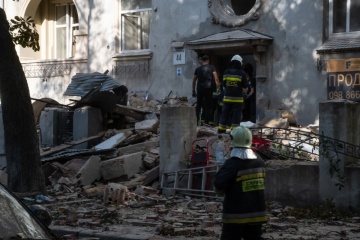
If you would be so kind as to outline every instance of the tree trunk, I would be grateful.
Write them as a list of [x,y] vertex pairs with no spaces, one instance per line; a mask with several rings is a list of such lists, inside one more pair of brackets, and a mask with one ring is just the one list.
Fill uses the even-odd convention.
[[1,102],[5,139],[5,148],[7,161],[8,187],[11,191],[20,193],[29,192],[43,192],[45,189],[45,184],[44,177],[41,166],[40,154],[37,134],[29,90],[24,72],[10,35],[9,30],[9,25],[4,10],[0,7],[0,88]]

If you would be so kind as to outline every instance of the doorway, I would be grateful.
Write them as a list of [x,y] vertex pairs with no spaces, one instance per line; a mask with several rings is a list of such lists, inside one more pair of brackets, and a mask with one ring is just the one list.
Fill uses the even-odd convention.
[[[256,63],[254,57],[252,53],[237,53],[229,54],[231,53],[224,54],[222,50],[222,53],[212,52],[214,53],[207,53],[210,57],[211,61],[209,62],[215,67],[219,77],[220,82],[222,83],[223,73],[229,66],[231,59],[235,54],[239,54],[243,59],[243,63],[242,68],[249,64],[252,66],[252,76],[250,80],[251,84],[254,88],[254,92],[252,97],[250,97],[245,101],[242,116],[242,122],[250,121],[256,124],[256,82],[255,78],[256,74]],[[249,88],[247,94],[249,94],[251,88]]]

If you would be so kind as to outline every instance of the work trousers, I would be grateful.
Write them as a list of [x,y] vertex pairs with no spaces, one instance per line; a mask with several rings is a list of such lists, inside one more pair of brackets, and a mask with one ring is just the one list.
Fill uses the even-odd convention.
[[197,91],[197,96],[196,113],[197,121],[198,125],[199,123],[200,114],[201,110],[204,111],[204,121],[207,125],[212,119],[212,97],[213,99],[212,89],[210,88],[199,88]]
[[261,237],[262,233],[262,225],[260,224],[253,224],[255,225],[249,224],[223,224],[222,228],[222,232],[220,240],[242,240],[240,239],[247,240],[262,240],[265,239]]
[[219,123],[219,130],[225,130],[227,129],[225,128],[230,126],[232,128],[239,126],[241,121],[243,103],[235,103],[223,102],[222,112],[221,115]]

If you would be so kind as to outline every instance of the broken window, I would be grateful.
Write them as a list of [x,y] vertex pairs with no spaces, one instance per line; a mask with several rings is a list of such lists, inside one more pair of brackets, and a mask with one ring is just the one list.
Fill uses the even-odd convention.
[[329,0],[330,8],[330,17],[329,21],[330,25],[330,33],[345,33],[357,31],[360,31],[360,23],[357,14],[360,10],[360,0]]
[[150,18],[151,16],[151,0],[121,0],[121,34],[122,32],[121,43],[122,41],[121,48],[123,50],[132,50],[149,49]]
[[73,34],[74,30],[79,30],[79,24],[78,17],[75,5],[71,3],[67,3],[65,4],[61,4],[55,5],[55,58],[62,59],[69,58],[74,56],[74,43],[75,43]]

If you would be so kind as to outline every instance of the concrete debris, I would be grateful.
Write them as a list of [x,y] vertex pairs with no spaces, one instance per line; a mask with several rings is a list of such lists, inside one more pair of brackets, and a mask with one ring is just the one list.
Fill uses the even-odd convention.
[[258,124],[260,125],[271,128],[289,128],[289,124],[288,119],[280,118],[276,119],[263,120]]
[[[201,240],[218,239],[221,232],[221,201],[213,201],[209,202],[207,198],[193,198],[177,195],[173,197],[167,198],[149,187],[141,186],[136,190],[139,194],[130,192],[123,184],[109,183],[105,189],[103,197],[88,199],[78,194],[65,197],[59,197],[57,203],[50,203],[45,205],[53,217],[50,227],[54,232],[66,229],[67,233],[76,233],[81,232],[86,237],[85,233],[91,233],[93,237],[100,236],[105,232],[114,234],[113,236],[126,233],[129,239],[173,239],[177,240],[190,238]],[[337,220],[309,218],[291,215],[291,208],[270,201],[268,209],[269,222],[264,225],[264,238],[269,239],[313,239],[313,235],[322,240],[327,239],[331,240],[340,239],[342,234],[346,234],[347,239],[358,239],[360,235],[358,230],[358,221],[359,217]],[[146,233],[146,237],[138,234],[141,232]]]
[[157,133],[157,129],[158,129],[160,123],[159,119],[147,119],[149,120],[144,120],[140,122],[135,123],[135,131],[138,132],[147,131]]
[[[47,191],[56,201],[49,203],[43,203],[50,211],[53,219],[50,228],[54,231],[66,230],[70,233],[89,233],[89,236],[101,236],[105,233],[110,232],[128,239],[153,239],[218,239],[221,231],[222,207],[221,198],[194,198],[177,194],[175,190],[170,188],[160,189],[159,166],[160,153],[159,128],[161,107],[192,106],[194,99],[178,98],[170,93],[163,101],[151,100],[146,96],[133,95],[127,96],[127,105],[115,104],[112,111],[104,113],[104,129],[93,136],[89,136],[57,146],[49,148],[46,152],[42,151],[42,157],[49,158],[84,143],[87,147],[74,156],[70,155],[43,163],[43,170],[46,181]],[[313,222],[290,215],[292,208],[271,203],[269,210],[269,223],[265,226],[266,238],[279,239],[292,234],[309,239],[315,235],[322,239],[338,239],[326,234],[331,231],[341,231],[337,227],[319,232],[317,228],[325,225],[324,221],[318,220]],[[289,130],[297,129],[310,134],[317,131],[319,126],[298,127],[294,116],[290,111],[278,110],[267,113],[263,122],[255,124],[250,122],[253,134],[269,139],[279,139],[281,133],[274,133],[271,128],[279,128]],[[217,126],[197,126],[196,138],[205,140],[194,145],[192,151],[208,151],[210,164],[215,163],[215,147],[218,139]],[[353,239],[360,238],[358,231],[350,232],[354,225],[360,223],[360,217],[354,216],[346,226],[342,226]],[[230,134],[222,134],[222,139],[225,143],[225,158],[230,157]],[[292,138],[287,143],[299,140],[298,136],[291,133],[285,136]],[[192,161],[191,153],[183,166],[191,167]],[[6,172],[0,170],[0,179],[6,179]],[[93,151],[99,150],[114,149],[113,151]],[[265,158],[272,155],[261,154]],[[280,154],[278,150],[273,154]],[[303,148],[308,147],[303,143]]]
[[129,191],[128,191],[127,187],[120,184],[114,183],[109,183],[107,187],[105,188],[104,193],[104,203],[105,205],[112,204],[116,206],[118,206],[121,204],[126,204],[126,201],[129,199],[130,195]]
[[99,149],[110,149],[115,147],[121,144],[127,137],[128,136],[132,134],[128,132],[126,133],[119,133],[111,137],[99,144],[94,147],[94,148],[98,150]]
[[138,185],[134,192],[136,194],[144,196],[155,194],[158,194],[158,190],[148,187],[140,185]]
[[80,181],[82,185],[89,185],[95,181],[101,179],[101,160],[99,156],[91,156],[80,169],[76,175],[76,176]]
[[142,157],[142,152],[137,152],[139,153],[135,153],[127,155],[120,156],[116,158],[108,160],[102,161],[101,166],[101,170],[103,179],[106,180],[116,179],[125,176],[127,177],[127,180],[132,177],[137,173],[143,168]]

